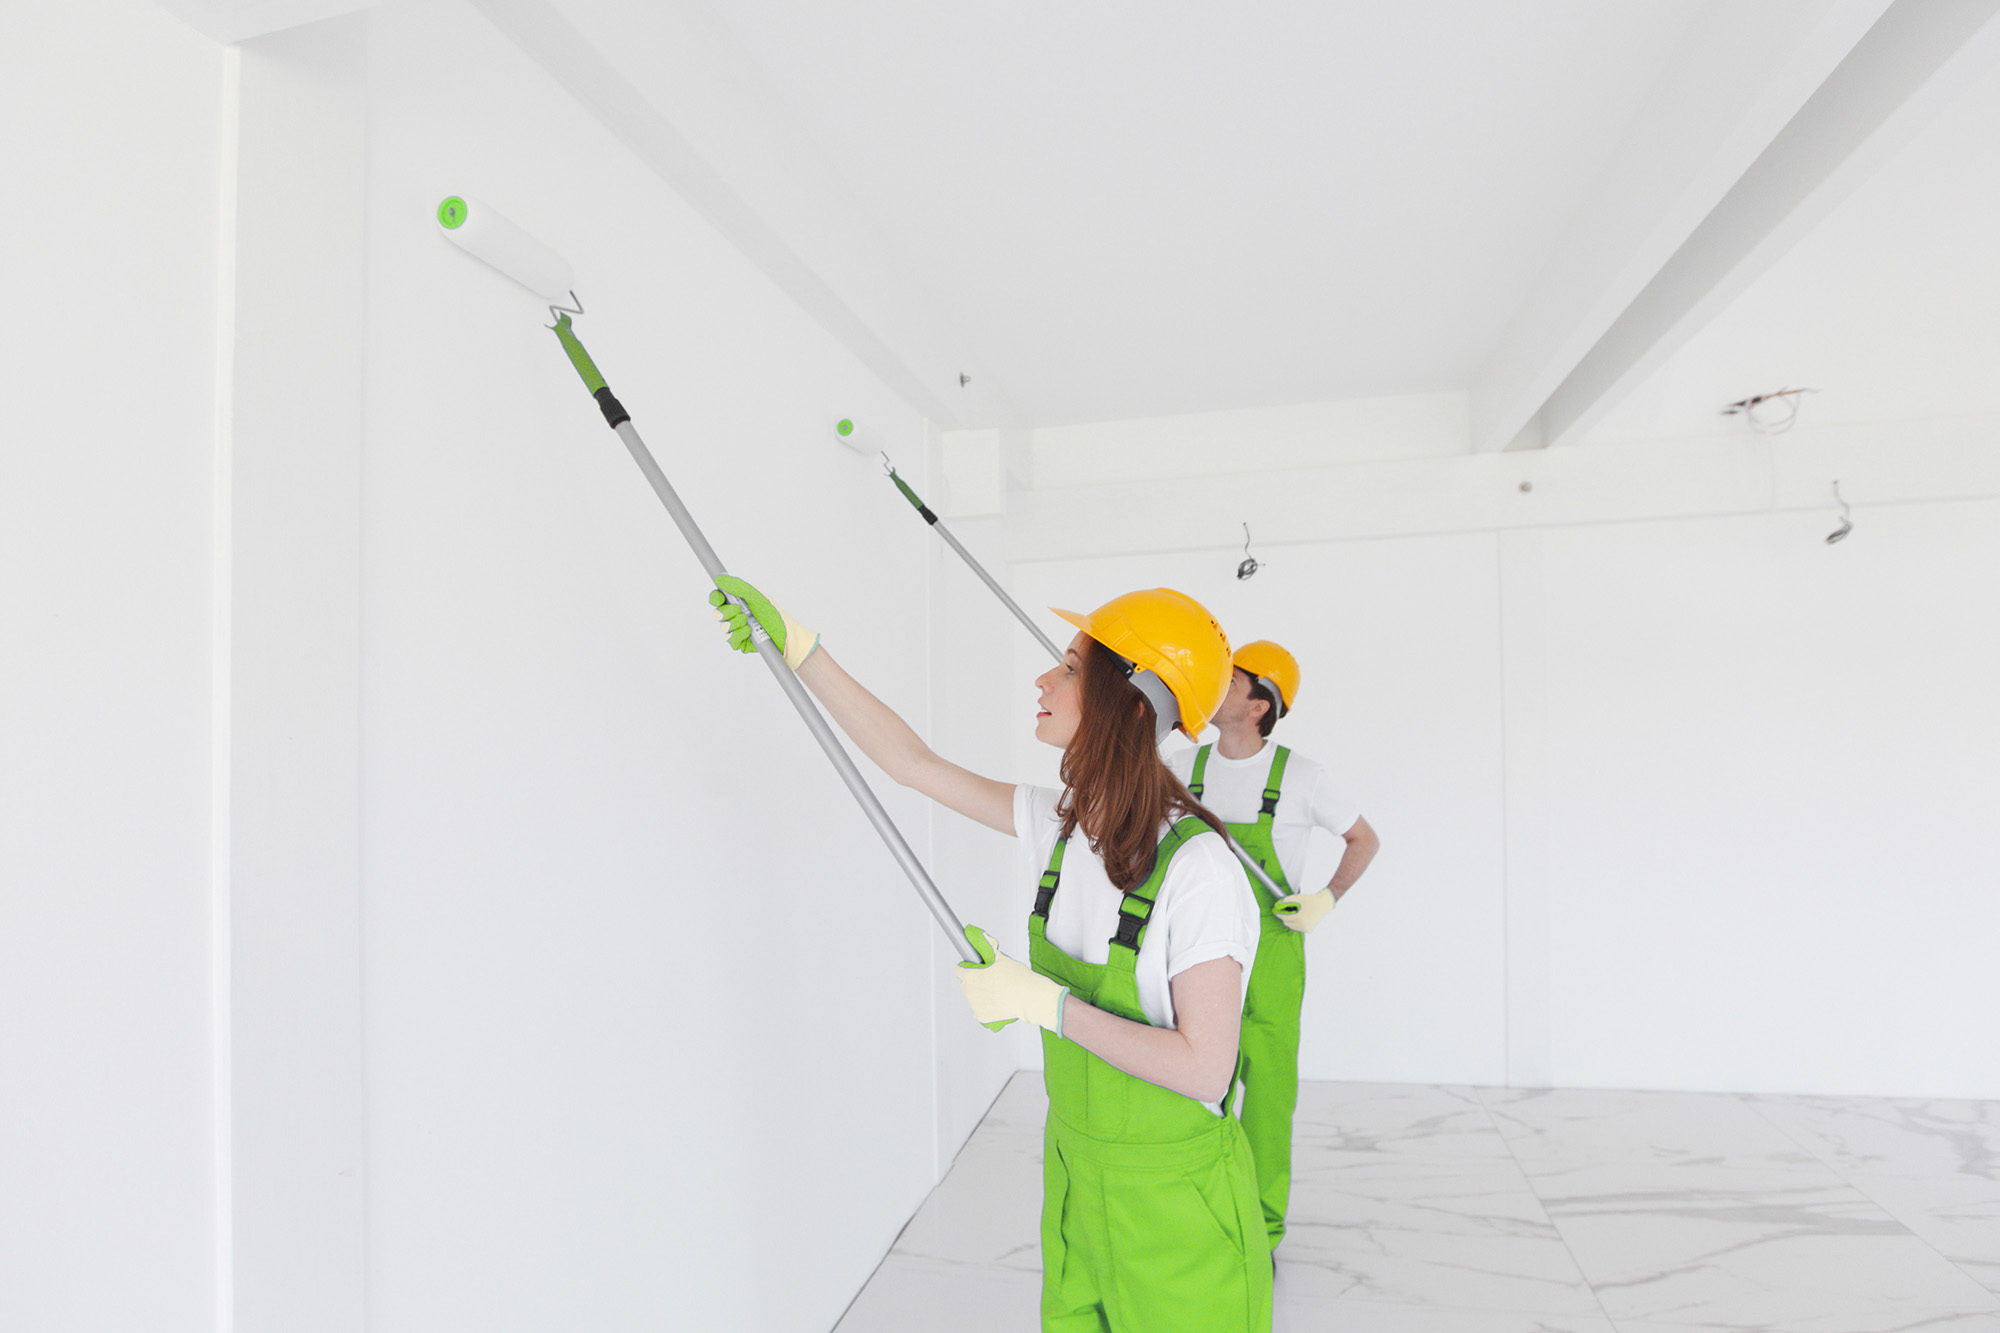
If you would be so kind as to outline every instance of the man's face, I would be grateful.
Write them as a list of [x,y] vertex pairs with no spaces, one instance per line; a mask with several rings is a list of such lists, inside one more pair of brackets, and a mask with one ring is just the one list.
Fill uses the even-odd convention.
[[1261,709],[1269,706],[1261,700],[1251,700],[1250,692],[1254,685],[1254,678],[1242,668],[1232,668],[1230,687],[1226,697],[1213,720],[1218,727],[1232,727],[1248,722],[1254,724]]

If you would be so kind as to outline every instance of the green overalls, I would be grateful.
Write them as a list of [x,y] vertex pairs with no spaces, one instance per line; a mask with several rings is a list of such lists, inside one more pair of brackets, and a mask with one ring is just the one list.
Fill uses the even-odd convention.
[[[1043,1259],[1042,1328],[1050,1333],[1268,1333],[1272,1318],[1271,1266],[1263,1243],[1254,1171],[1241,1125],[1227,1111],[1233,1080],[1219,1116],[1197,1101],[1120,1071],[1075,1043],[1043,1032],[1049,1112],[1045,1133],[1045,1198],[1041,1227]],[[1105,965],[1084,964],[1047,942],[1048,913],[1059,883],[1066,840],[1056,842],[1029,921],[1033,970],[1069,987],[1073,996],[1119,1017],[1146,1024],[1137,989],[1136,964],[1148,917],[1173,854],[1207,824],[1186,817],[1161,841],[1150,877],[1124,899]]]
[[[1255,876],[1247,876],[1260,902],[1261,932],[1244,1008],[1238,1076],[1245,1085],[1240,1117],[1253,1153],[1260,1198],[1271,1249],[1275,1249],[1284,1236],[1291,1173],[1292,1122],[1297,1100],[1297,1061],[1305,974],[1304,935],[1289,929],[1272,911],[1277,900]],[[1286,894],[1292,893],[1275,852],[1272,829],[1289,750],[1276,745],[1256,822],[1226,825],[1230,834]],[[1212,746],[1203,745],[1195,756],[1188,786],[1198,801],[1202,795],[1205,768]]]

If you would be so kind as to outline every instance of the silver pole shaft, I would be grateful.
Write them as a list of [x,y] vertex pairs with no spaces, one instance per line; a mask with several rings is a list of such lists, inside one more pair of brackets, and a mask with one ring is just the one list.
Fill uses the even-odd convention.
[[1251,875],[1265,885],[1275,898],[1282,898],[1287,896],[1267,873],[1234,838],[1225,834],[1225,839],[1231,851]]
[[1036,625],[1019,605],[950,532],[939,520],[930,525],[995,594],[1051,655],[1059,663],[1063,658],[1063,651]]
[[[942,929],[964,961],[978,963],[980,957],[965,936],[963,925],[933,882],[803,686],[763,627],[752,616],[748,617],[757,651]],[[711,579],[727,572],[634,427],[629,420],[614,428]]]

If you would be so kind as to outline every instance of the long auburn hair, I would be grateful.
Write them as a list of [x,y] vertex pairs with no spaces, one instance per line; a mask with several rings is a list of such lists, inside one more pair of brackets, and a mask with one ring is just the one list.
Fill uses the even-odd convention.
[[1123,893],[1133,892],[1153,870],[1162,824],[1184,816],[1197,816],[1226,837],[1221,820],[1197,801],[1166,765],[1158,750],[1155,711],[1150,701],[1125,675],[1114,653],[1086,635],[1087,649],[1081,660],[1080,723],[1062,758],[1060,771],[1065,787],[1057,807],[1065,839],[1081,828],[1103,863],[1110,881]]

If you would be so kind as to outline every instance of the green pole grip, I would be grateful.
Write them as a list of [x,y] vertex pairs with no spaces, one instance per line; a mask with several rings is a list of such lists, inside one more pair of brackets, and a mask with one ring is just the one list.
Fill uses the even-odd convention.
[[928,524],[935,525],[938,521],[934,513],[930,511],[920,498],[891,466],[888,474],[898,489]]
[[585,385],[597,401],[608,425],[615,430],[622,424],[630,420],[630,415],[612,393],[586,350],[572,331],[570,315],[563,313],[552,327],[570,360]]
[[892,469],[889,474],[893,482],[907,500],[917,509],[921,512],[925,507],[921,499],[905,481]]
[[565,351],[587,388],[593,395],[608,386],[586,350],[572,331],[570,315],[566,314],[560,315],[557,323],[553,328]]

